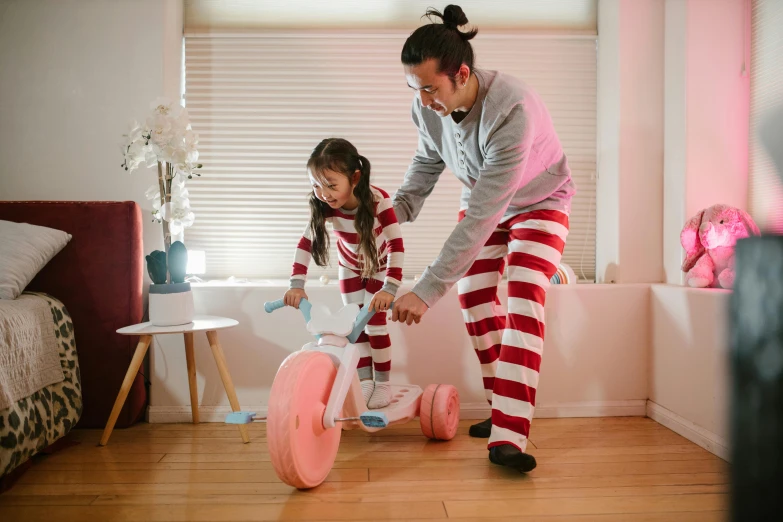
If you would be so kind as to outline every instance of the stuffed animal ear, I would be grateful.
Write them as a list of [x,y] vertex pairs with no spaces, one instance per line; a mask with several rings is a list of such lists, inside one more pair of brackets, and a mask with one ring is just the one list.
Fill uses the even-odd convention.
[[680,239],[683,247],[686,251],[686,258],[683,263],[682,270],[685,272],[689,271],[695,264],[698,259],[704,252],[704,248],[699,237],[699,229],[706,209],[703,209],[688,221],[683,228]]
[[738,208],[741,221],[745,227],[749,236],[756,236],[760,235],[760,231],[755,223],[748,213]]

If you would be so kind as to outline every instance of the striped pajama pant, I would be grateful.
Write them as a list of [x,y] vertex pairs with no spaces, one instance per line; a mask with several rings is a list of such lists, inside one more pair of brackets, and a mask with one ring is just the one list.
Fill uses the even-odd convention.
[[[488,447],[510,443],[525,452],[535,405],[535,397],[542,355],[545,324],[544,306],[547,289],[561,259],[569,226],[567,214],[553,210],[539,210],[519,214],[499,224],[467,273],[457,284],[464,321],[481,365],[486,396],[492,407],[492,429]],[[508,291],[507,316],[502,315],[497,288],[508,260]],[[460,211],[460,221],[464,216],[464,211]]]
[[[391,343],[387,328],[387,313],[376,313],[370,320],[364,331],[359,337],[355,343],[359,350],[360,358],[357,370],[360,379],[373,379],[378,382],[388,382],[391,364]],[[352,270],[341,265],[338,267],[339,285],[344,305],[356,303],[361,307],[370,302],[375,293],[381,290],[384,284],[385,270],[379,272],[369,279],[364,279]]]

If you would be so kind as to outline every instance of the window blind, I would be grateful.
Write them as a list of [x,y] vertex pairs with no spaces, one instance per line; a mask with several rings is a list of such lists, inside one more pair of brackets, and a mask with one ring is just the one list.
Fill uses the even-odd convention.
[[780,233],[783,232],[783,189],[777,172],[770,158],[758,139],[757,128],[762,119],[773,109],[783,103],[783,13],[783,3],[779,0],[754,0],[752,7],[751,60],[751,109],[749,203],[750,213],[761,229]]
[[[318,34],[311,30],[236,34],[185,34],[185,96],[193,127],[200,137],[202,176],[188,183],[196,223],[187,231],[188,248],[206,251],[207,277],[288,278],[295,248],[310,216],[306,201],[310,188],[304,167],[311,151],[322,138],[337,136],[349,139],[372,164],[372,183],[392,194],[399,187],[417,145],[417,133],[409,115],[413,93],[407,86],[398,56],[408,32],[325,32]],[[596,71],[596,36],[536,36],[482,31],[473,41],[479,67],[499,70],[524,80],[539,92],[549,107],[569,161],[578,190],[571,216],[571,229],[563,259],[583,278],[593,281],[595,270]],[[457,219],[461,185],[447,168],[415,223],[403,225],[406,279],[421,273],[436,257]],[[332,249],[333,267],[323,270],[311,265],[310,276],[336,275],[336,249]]]

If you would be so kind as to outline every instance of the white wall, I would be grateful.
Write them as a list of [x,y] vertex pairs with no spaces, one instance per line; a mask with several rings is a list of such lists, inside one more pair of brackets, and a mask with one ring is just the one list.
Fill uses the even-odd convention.
[[723,458],[728,459],[728,419],[730,388],[728,373],[728,307],[730,292],[721,290],[702,290],[663,285],[652,285],[652,340],[649,369],[650,398],[651,404],[650,416]]
[[[151,209],[144,197],[146,188],[155,182],[155,172],[141,170],[130,175],[120,168],[122,135],[133,118],[143,118],[156,98],[167,94],[176,98],[178,92],[182,25],[182,3],[175,0],[145,0],[114,2],[91,0],[5,0],[1,7],[0,30],[0,195],[3,200],[135,200],[146,210]],[[162,228],[145,218],[144,229],[145,251],[161,247]]]
[[[645,285],[600,286],[592,285],[553,286],[548,296],[546,341],[536,416],[643,415],[647,392],[647,366],[649,335],[649,288]],[[279,286],[254,286],[214,287],[204,285],[195,288],[197,313],[230,316],[240,321],[239,327],[219,333],[242,407],[265,411],[274,374],[284,358],[310,340],[299,312],[287,308],[269,316],[263,312],[263,302],[280,298],[285,289]],[[394,323],[389,327],[393,345],[392,381],[423,385],[441,382],[454,384],[460,392],[464,417],[485,418],[489,411],[484,399],[479,366],[464,329],[456,291],[452,292],[427,313],[421,324],[408,327]],[[190,419],[189,399],[183,342],[179,336],[170,336],[158,341],[152,366],[150,421],[186,421]],[[204,419],[219,421],[229,407],[206,339],[198,337],[196,347],[200,403]],[[325,287],[311,284],[308,293],[312,301],[326,303],[336,309],[342,304],[335,284]],[[501,300],[505,300],[505,288],[501,289]]]
[[[338,2],[326,2],[322,0],[290,0],[286,2],[235,0],[188,0],[186,26],[200,30],[212,28],[235,30],[244,30],[262,28],[325,28],[363,26],[373,28],[403,28],[412,32],[419,24],[420,18],[429,7],[444,8],[446,3],[434,3],[429,0],[369,0],[342,0]],[[492,27],[506,27],[546,30],[554,27],[586,32],[594,31],[598,0],[552,0],[540,1],[494,0],[489,9],[483,0],[462,0],[460,4],[472,24],[485,28]]]
[[599,4],[598,95],[598,167],[597,200],[597,282],[602,283],[647,283],[663,281],[663,145],[664,0],[602,0]]

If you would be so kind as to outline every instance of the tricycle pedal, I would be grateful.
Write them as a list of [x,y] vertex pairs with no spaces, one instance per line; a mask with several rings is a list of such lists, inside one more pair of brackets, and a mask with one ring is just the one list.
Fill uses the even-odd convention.
[[244,411],[237,411],[229,413],[226,417],[225,423],[230,424],[246,424],[251,423],[255,420],[256,412]]

